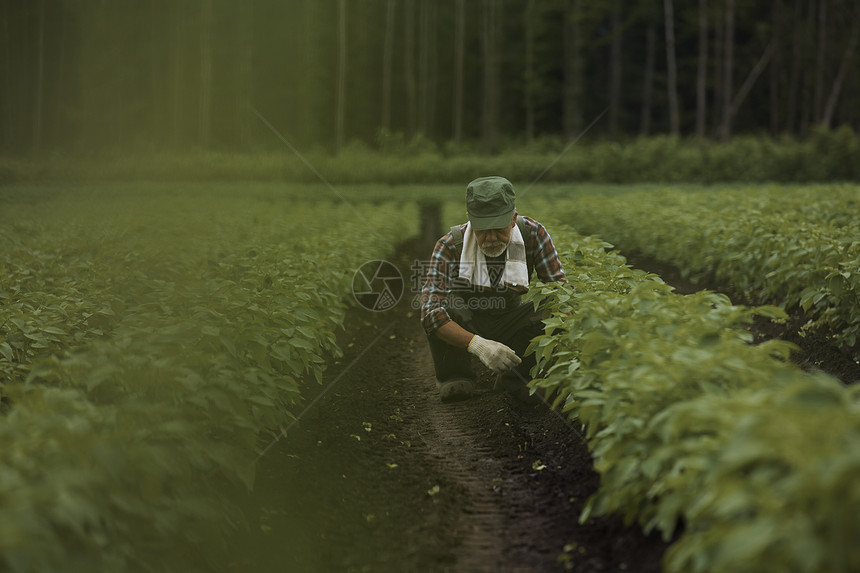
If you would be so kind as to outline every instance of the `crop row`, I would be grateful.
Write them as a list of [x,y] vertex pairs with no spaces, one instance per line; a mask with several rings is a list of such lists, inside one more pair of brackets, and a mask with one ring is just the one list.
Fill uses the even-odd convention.
[[356,211],[346,205],[242,198],[142,193],[136,195],[56,198],[3,210],[0,220],[0,394],[3,400],[0,421],[0,569],[14,571],[70,569],[93,570],[169,570],[174,567],[207,569],[224,557],[222,535],[242,521],[230,496],[253,483],[256,454],[298,411],[302,381],[321,380],[327,362],[340,354],[334,334],[343,321],[353,272],[363,261],[384,255],[411,227],[402,221],[416,220],[415,214],[389,204]]
[[685,296],[675,294],[659,277],[629,267],[618,253],[604,251],[609,245],[593,237],[585,238],[568,229],[552,226],[553,236],[563,258],[569,283],[538,285],[528,295],[544,306],[546,330],[531,346],[538,359],[532,386],[564,410],[572,424],[583,427],[602,483],[579,518],[583,523],[593,515],[617,513],[649,530],[658,529],[667,540],[677,537],[664,558],[664,570],[675,572],[857,571],[860,566],[860,486],[855,479],[860,471],[860,388],[848,388],[829,376],[806,374],[786,360],[792,346],[779,340],[753,345],[748,327],[754,315],[784,316],[779,307],[736,307],[725,296],[705,291]]
[[584,196],[561,206],[559,216],[582,232],[596,234],[626,250],[634,250],[675,265],[694,280],[708,275],[757,300],[773,303],[789,310],[801,307],[813,322],[808,327],[823,326],[831,332],[842,347],[856,349],[860,336],[860,220],[856,216],[860,203],[860,189],[856,185],[721,190],[717,193],[670,190],[634,193],[613,197]]

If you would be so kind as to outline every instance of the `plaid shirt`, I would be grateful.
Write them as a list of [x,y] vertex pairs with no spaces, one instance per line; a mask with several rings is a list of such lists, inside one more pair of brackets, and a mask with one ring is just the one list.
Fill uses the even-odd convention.
[[[431,256],[425,282],[421,290],[421,322],[428,335],[432,334],[441,326],[451,320],[444,306],[445,299],[453,290],[452,285],[459,275],[460,254],[453,244],[453,237],[450,231],[438,240]],[[524,216],[526,231],[523,236],[526,252],[527,264],[530,274],[533,268],[539,279],[544,282],[566,282],[564,271],[551,238],[545,228],[538,222]],[[465,232],[465,223],[460,229]]]

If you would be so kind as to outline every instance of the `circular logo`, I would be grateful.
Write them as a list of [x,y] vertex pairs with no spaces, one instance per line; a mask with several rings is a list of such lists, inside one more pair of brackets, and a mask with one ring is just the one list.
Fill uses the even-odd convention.
[[402,296],[404,289],[404,281],[399,269],[387,261],[377,260],[365,262],[356,272],[352,281],[352,289],[355,300],[364,308],[373,311],[385,311],[395,306]]

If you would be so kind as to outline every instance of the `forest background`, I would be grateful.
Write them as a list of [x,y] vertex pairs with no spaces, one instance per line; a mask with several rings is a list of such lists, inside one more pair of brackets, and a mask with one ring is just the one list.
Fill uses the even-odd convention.
[[[548,178],[609,181],[742,180],[860,180],[860,81],[855,54],[860,33],[860,3],[854,0],[330,0],[6,0],[0,9],[0,181],[101,177],[313,179],[289,147],[306,156],[335,182],[456,181],[502,168],[512,178],[530,179],[566,154]],[[575,154],[565,152],[583,135]]]

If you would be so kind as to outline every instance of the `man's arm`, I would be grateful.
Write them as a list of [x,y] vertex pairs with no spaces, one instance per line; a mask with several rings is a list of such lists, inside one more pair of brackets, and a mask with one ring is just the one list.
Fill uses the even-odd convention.
[[475,335],[462,327],[452,319],[440,326],[435,332],[435,335],[441,340],[455,347],[466,349],[469,345]]
[[515,367],[521,363],[521,358],[509,347],[499,342],[483,338],[466,330],[451,319],[436,331],[435,335],[445,342],[454,346],[463,348],[480,359],[485,365],[493,371],[499,373],[507,371]]
[[454,272],[454,260],[456,253],[451,244],[452,238],[450,232],[438,240],[431,255],[424,284],[421,290],[421,322],[428,336],[434,335],[439,328],[451,321],[450,317],[444,307],[445,303],[451,292],[450,284],[452,279],[450,274]]
[[493,371],[502,372],[514,367],[522,361],[512,349],[501,343],[483,338],[468,331],[451,319],[444,307],[445,302],[451,291],[451,283],[457,266],[453,264],[457,252],[450,246],[450,233],[438,241],[431,258],[426,280],[422,289],[421,322],[429,336],[435,336],[444,342],[466,350],[477,357]]

